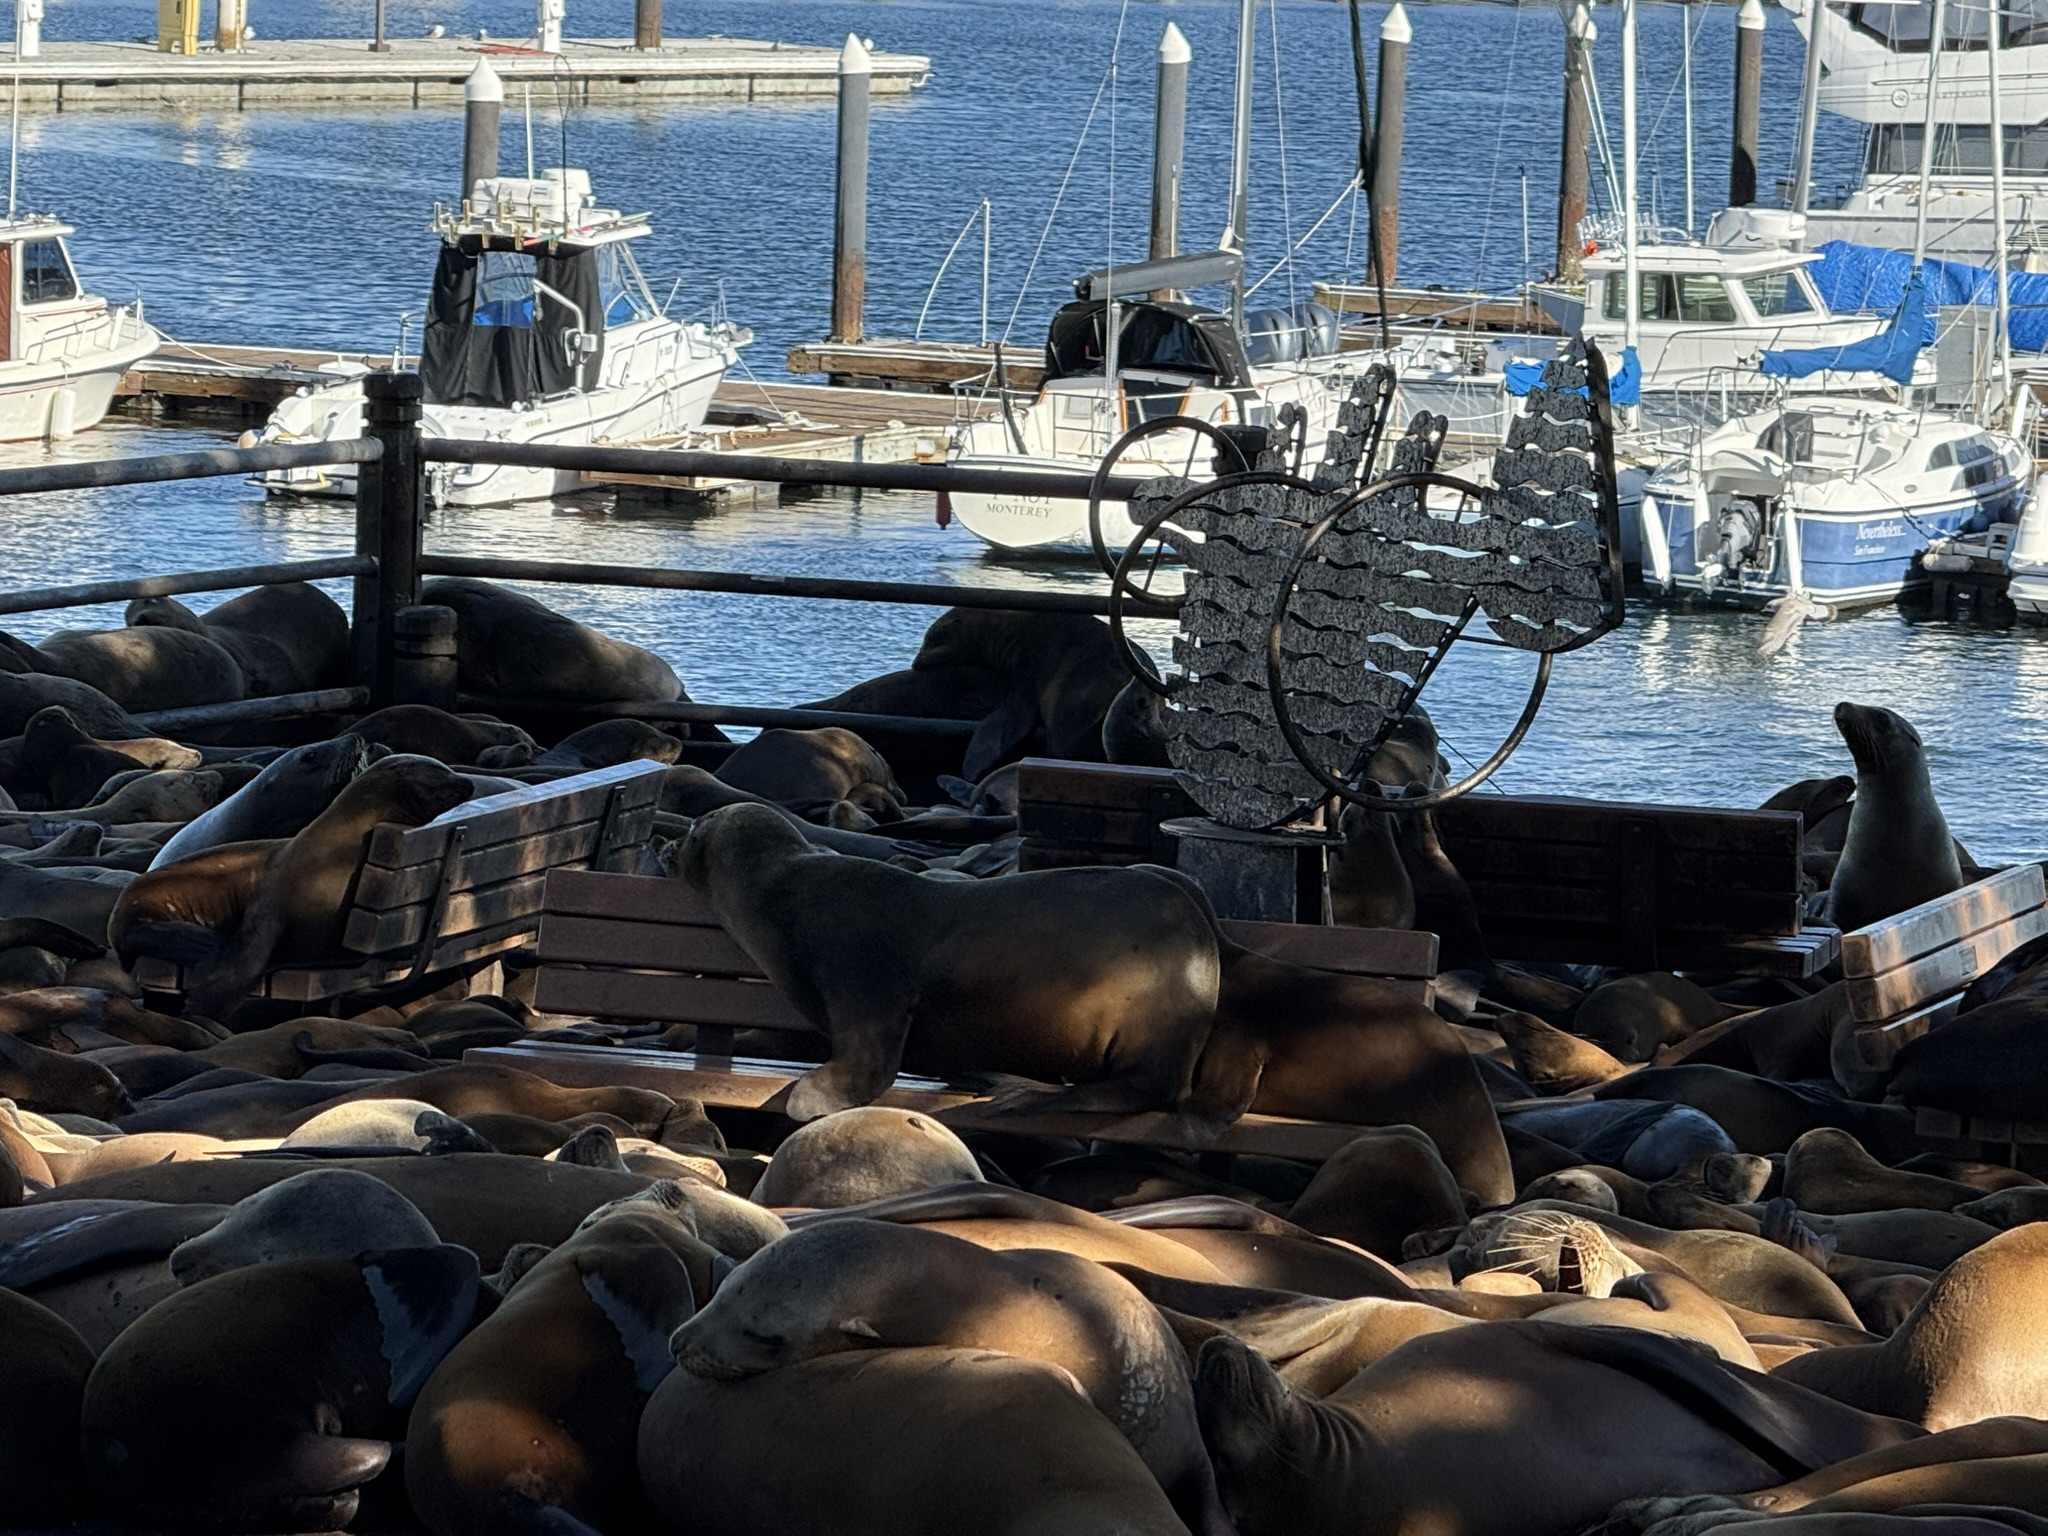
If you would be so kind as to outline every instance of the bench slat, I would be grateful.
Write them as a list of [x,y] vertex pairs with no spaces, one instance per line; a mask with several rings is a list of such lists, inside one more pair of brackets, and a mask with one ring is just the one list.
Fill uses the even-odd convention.
[[[587,820],[481,847],[464,846],[449,877],[450,894],[495,884],[523,875],[543,872],[565,864],[593,862],[646,841],[652,826],[651,804],[620,810],[608,827],[603,820]],[[363,910],[386,911],[432,900],[445,861],[436,861],[396,869],[366,864],[357,882],[355,906]],[[606,833],[603,848],[597,842],[601,830]]]
[[[1849,974],[1845,976],[1853,1017],[1862,1022],[1884,1021],[1932,1000],[1961,991],[2021,945],[2048,934],[2048,909],[2038,908],[2007,920],[1990,929],[1960,938],[1910,963],[1894,966],[1875,976]],[[1856,934],[1844,935],[1844,949]]]
[[1918,960],[1956,941],[1992,931],[2007,921],[2040,908],[2048,901],[2040,865],[2028,864],[2009,869],[1876,923],[1843,935],[1842,959],[1845,975],[1871,977]]
[[774,1029],[815,1033],[809,1023],[770,982],[734,978],[694,977],[665,972],[545,966],[538,972],[534,1005],[540,1012],[581,1015],[620,1020]]
[[[437,942],[453,942],[469,932],[524,921],[530,931],[537,923],[542,906],[545,873],[536,873],[451,895],[443,912]],[[351,909],[344,932],[344,943],[352,952],[378,957],[418,946],[433,908],[424,902],[386,912]]]
[[1347,974],[1387,978],[1434,979],[1437,968],[1438,936],[1429,932],[1230,920],[1222,920],[1221,927],[1226,937],[1248,949],[1274,959]]
[[550,872],[546,898],[547,913],[570,916],[718,926],[707,901],[684,880],[595,871],[559,869]]
[[578,822],[601,819],[615,787],[620,791],[620,809],[657,804],[667,771],[666,764],[636,761],[481,798],[456,807],[424,825],[409,829],[381,825],[370,834],[367,862],[395,869],[435,861],[443,856],[454,825],[465,825],[470,846],[487,846]]
[[[808,1065],[713,1058],[700,1068],[694,1055],[624,1048],[535,1044],[471,1049],[464,1060],[517,1067],[565,1086],[641,1086],[708,1104],[780,1111],[790,1087]],[[1185,1148],[1180,1121],[1163,1111],[1130,1115],[1083,1113],[1054,1114],[1002,1113],[990,1109],[985,1100],[921,1080],[901,1078],[877,1103],[927,1113],[957,1131],[987,1130]],[[1321,1162],[1364,1133],[1367,1127],[1246,1114],[1199,1150],[1273,1156]]]
[[1656,823],[1663,848],[1765,854],[1798,848],[1803,821],[1797,812],[1757,811],[1599,801],[1574,797],[1467,795],[1436,810],[1439,835],[1446,844],[1517,839],[1541,843],[1618,845],[1623,821],[1648,820]]
[[1960,1006],[1960,995],[1951,995],[1882,1022],[1858,1025],[1852,1035],[1855,1054],[1866,1069],[1876,1071],[1887,1069],[1905,1046],[1954,1016]]
[[[1626,916],[1622,891],[1615,887],[1527,884],[1506,885],[1483,881],[1468,881],[1490,942],[1497,928],[1587,926],[1622,926]],[[1784,893],[1722,892],[1704,888],[1681,887],[1658,892],[1656,915],[1660,940],[1677,929],[1702,933],[1791,936],[1799,932],[1805,917],[1805,899],[1789,890]]]
[[537,953],[542,964],[579,964],[754,978],[764,976],[760,966],[724,929],[716,926],[634,922],[567,915],[547,905],[544,909]]
[[[1509,882],[1541,886],[1583,884],[1596,887],[1612,886],[1617,870],[1617,847],[1588,843],[1545,843],[1526,839],[1461,843],[1452,859],[1467,882]],[[1666,892],[1688,887],[1780,894],[1797,888],[1798,863],[1792,845],[1764,852],[1659,847],[1654,870],[1661,908]]]
[[1021,815],[1026,803],[1080,807],[1114,811],[1150,812],[1155,791],[1166,790],[1179,799],[1175,815],[1200,814],[1199,809],[1180,787],[1174,770],[1140,766],[1074,762],[1054,759],[1024,758],[1018,765],[1017,793]]

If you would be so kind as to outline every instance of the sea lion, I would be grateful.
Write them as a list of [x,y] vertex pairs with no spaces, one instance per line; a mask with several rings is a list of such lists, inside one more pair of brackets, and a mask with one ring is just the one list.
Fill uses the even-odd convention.
[[924,1114],[880,1106],[867,1106],[838,1111],[800,1127],[778,1147],[751,1197],[757,1204],[772,1207],[844,1207],[984,1177],[972,1153],[953,1131]]
[[2043,1285],[2048,1276],[2048,1226],[2032,1225],[2003,1233],[1953,1261],[1905,1321],[1885,1342],[1816,1352],[1778,1367],[1778,1375],[1852,1405],[1917,1421],[1931,1430],[1948,1429],[2004,1414],[2048,1418],[2048,1324],[2044,1324]]
[[65,630],[56,632],[36,645],[47,671],[87,683],[123,708],[170,709],[232,701],[247,697],[247,679],[233,656],[208,635],[153,626],[99,631]]
[[343,680],[349,648],[349,621],[339,604],[319,589],[301,581],[254,588],[201,614],[170,598],[140,599],[130,603],[124,617],[129,626],[161,625],[207,636],[227,651],[241,668],[251,697],[266,697],[316,690]]
[[957,608],[946,611],[929,627],[912,665],[914,670],[971,668],[1001,677],[1008,686],[1002,702],[985,716],[965,750],[962,773],[976,782],[998,766],[1031,753],[1067,760],[1102,761],[1102,727],[1109,708],[1131,678],[1114,637],[1103,622],[1085,615]]
[[329,807],[342,788],[368,766],[367,746],[360,736],[346,733],[331,740],[293,748],[265,765],[255,779],[182,827],[155,854],[148,867],[156,868],[224,844],[291,838]]
[[426,1054],[409,1030],[355,1020],[310,1017],[285,1021],[264,1029],[245,1031],[208,1045],[199,1054],[212,1066],[237,1068],[277,1079],[295,1078],[307,1070],[306,1048],[322,1051],[361,1049],[389,1049]]
[[77,1515],[80,1500],[79,1421],[85,1386],[94,1362],[93,1352],[73,1328],[37,1302],[8,1290],[0,1290],[0,1505],[12,1526],[61,1525]]
[[20,752],[23,765],[43,782],[54,807],[82,805],[95,798],[101,786],[114,775],[139,767],[150,770],[199,768],[203,754],[162,737],[99,740],[85,731],[69,709],[55,705],[39,710],[23,727]]
[[[413,1509],[433,1536],[484,1536],[503,1531],[631,1530],[646,1519],[635,1473],[635,1434],[646,1400],[674,1366],[666,1341],[710,1295],[719,1255],[692,1236],[687,1222],[637,1202],[612,1209],[520,1275],[495,1313],[454,1347],[429,1379],[411,1413],[404,1460],[406,1489]],[[551,1517],[557,1511],[580,1523],[568,1527]]]
[[797,1082],[786,1111],[800,1121],[875,1100],[905,1064],[915,1071],[1000,1073],[1075,1086],[1040,1096],[1040,1108],[1177,1109],[1183,1105],[1216,1008],[1216,941],[1209,917],[1173,878],[1137,867],[1051,870],[986,882],[933,880],[880,864],[820,853],[781,814],[740,804],[699,817],[681,850],[680,872],[804,1017],[832,1038],[831,1058]]
[[110,828],[150,823],[182,824],[217,806],[222,796],[223,776],[212,770],[149,771],[129,780],[93,803],[56,813],[72,819],[95,822]]
[[1981,1191],[1956,1181],[1892,1169],[1872,1157],[1852,1135],[1837,1128],[1821,1127],[1803,1134],[1787,1151],[1782,1193],[1803,1211],[1828,1215],[1906,1209],[1952,1211],[1979,1198]]
[[1726,1068],[1692,1063],[1673,1067],[1647,1067],[1593,1089],[1595,1100],[1603,1103],[1639,1099],[1691,1106],[1723,1129],[1739,1151],[1761,1155],[1783,1152],[1808,1131],[1826,1125],[1846,1130],[1881,1155],[1905,1155],[1916,1148],[1910,1114],[1893,1106],[1864,1104],[1845,1099],[1829,1085],[1778,1083]]
[[366,743],[399,754],[425,757],[452,766],[519,767],[532,762],[540,749],[524,730],[485,715],[455,715],[426,704],[391,705],[354,721],[349,729]]
[[480,1283],[476,1255],[459,1247],[397,1249],[360,1263],[320,1259],[240,1268],[182,1290],[133,1324],[99,1359],[86,1386],[82,1419],[86,1472],[103,1509],[124,1523],[238,1530],[338,1530],[355,1516],[359,1489],[384,1469],[414,1396],[472,1322]]
[[1829,919],[1844,931],[1860,928],[1960,888],[1964,881],[1953,838],[1933,793],[1922,740],[1910,723],[1889,709],[1842,702],[1835,707],[1835,723],[1857,764],[1857,786],[1842,852],[1829,887]]
[[1009,686],[1005,679],[987,668],[964,665],[917,667],[892,672],[856,684],[832,696],[796,706],[811,710],[979,721],[1002,703]]
[[220,1222],[170,1251],[170,1272],[186,1287],[248,1265],[312,1259],[355,1259],[380,1250],[434,1246],[440,1238],[418,1209],[383,1181],[354,1169],[329,1167],[299,1173],[237,1202]]
[[1625,977],[1601,985],[1587,995],[1572,1018],[1571,1031],[1622,1061],[1631,1063],[1648,1061],[1658,1051],[1738,1011],[1691,982],[1668,973],[1657,972]]
[[46,1113],[78,1113],[109,1120],[133,1107],[129,1095],[112,1073],[94,1062],[31,1045],[10,1034],[0,1033],[0,1098],[10,1099],[25,1109]]
[[1289,1220],[1321,1236],[1342,1238],[1394,1263],[1401,1261],[1403,1240],[1415,1232],[1462,1224],[1467,1212],[1456,1180],[1428,1136],[1411,1126],[1394,1126],[1363,1133],[1326,1160],[1288,1212]]
[[1945,1109],[1966,1115],[2032,1121],[2048,1118],[2048,1066],[2037,1046],[2044,1020],[2048,1020],[2048,958],[2021,971],[1991,1002],[1969,1010],[1908,1044],[1898,1055],[1886,1091],[1910,1106]]
[[940,1233],[883,1222],[848,1220],[807,1227],[762,1251],[727,1278],[717,1294],[671,1341],[677,1364],[696,1375],[731,1382],[844,1351],[929,1346],[987,1349],[1051,1363],[1066,1371],[1138,1451],[1191,1531],[1223,1530],[1208,1461],[1195,1420],[1186,1357],[1152,1305],[1128,1281],[1087,1260],[1056,1253],[996,1253]]
[[571,733],[535,759],[534,767],[585,771],[640,760],[675,764],[681,755],[682,741],[639,720],[618,719],[598,722]]
[[1626,1075],[1630,1067],[1594,1042],[1559,1029],[1530,1013],[1509,1010],[1489,1019],[1487,1024],[1503,1037],[1518,1073],[1538,1092],[1547,1095],[1563,1095]]
[[610,701],[671,701],[685,697],[676,673],[657,655],[572,620],[532,598],[495,584],[473,579],[436,578],[421,587],[419,603],[452,608],[458,616],[458,685],[463,692],[582,705]]
[[1368,928],[1411,930],[1417,925],[1416,891],[1395,839],[1395,815],[1347,804],[1338,823],[1344,842],[1329,852],[1328,873],[1331,920],[1336,924]]
[[27,674],[0,672],[0,739],[22,736],[29,721],[41,710],[52,705],[62,706],[82,729],[100,740],[145,738],[153,734],[134,720],[125,708],[93,686],[70,677],[47,673]]
[[830,727],[814,730],[768,729],[734,751],[716,770],[717,779],[768,800],[795,806],[849,802],[880,821],[902,820],[906,798],[887,762],[869,743],[848,729]]
[[1543,1536],[1590,1527],[1621,1499],[1655,1493],[1747,1491],[1916,1434],[1911,1426],[1853,1412],[1765,1375],[1731,1369],[1697,1344],[1630,1329],[1581,1328],[1523,1320],[1429,1333],[1397,1348],[1320,1402],[1289,1390],[1250,1349],[1232,1338],[1214,1338],[1200,1347],[1196,1402],[1226,1505],[1244,1536],[1454,1530],[1473,1536]]
[[[388,1147],[418,1152],[432,1139],[419,1129],[422,1116],[439,1116],[442,1112],[423,1101],[393,1098],[349,1101],[321,1110],[287,1134],[279,1143],[280,1150],[307,1148],[357,1148]],[[478,1150],[492,1150],[487,1142],[481,1142]]]
[[1343,1241],[1324,1238],[1280,1217],[1229,1197],[1193,1196],[1122,1208],[1106,1214],[1111,1223],[1159,1234],[1199,1255],[1230,1284],[1341,1299],[1360,1297],[1409,1298],[1413,1287],[1394,1265]]
[[1163,768],[1171,766],[1166,750],[1168,715],[1167,703],[1157,689],[1134,677],[1116,694],[1104,716],[1100,735],[1104,760],[1114,764]]
[[[471,797],[471,786],[447,768],[426,758],[404,757],[377,762],[349,783],[305,829],[282,843],[229,844],[200,855],[201,865],[187,860],[141,876],[115,915],[116,947],[126,961],[136,953],[165,952],[193,963],[186,991],[189,1010],[214,1017],[243,998],[266,969],[278,964],[332,960],[341,954],[341,930],[368,833],[377,825],[420,826]],[[180,917],[179,902],[208,903],[227,909],[232,927],[198,909]],[[200,886],[198,895],[187,895],[188,883]],[[238,911],[232,891],[243,891]],[[264,848],[260,861],[247,850]]]
[[640,1423],[638,1458],[643,1486],[664,1536],[761,1536],[798,1529],[816,1536],[864,1536],[877,1530],[974,1532],[981,1536],[1114,1532],[1119,1536],[1186,1536],[1186,1529],[1131,1444],[1076,1389],[1071,1375],[1042,1362],[972,1350],[917,1347],[832,1355],[736,1382],[717,1382],[675,1370],[657,1389]]
[[6,865],[0,867],[0,920],[34,917],[49,921],[95,942],[106,943],[109,919],[125,889],[138,877],[129,872],[94,869],[43,869]]

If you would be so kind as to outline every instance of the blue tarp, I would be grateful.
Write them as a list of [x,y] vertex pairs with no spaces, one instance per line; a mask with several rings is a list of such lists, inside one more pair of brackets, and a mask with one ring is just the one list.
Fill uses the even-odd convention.
[[1927,279],[1909,274],[1889,326],[1877,335],[1840,346],[1764,352],[1760,372],[1769,377],[1801,379],[1823,371],[1873,371],[1903,385],[1911,383],[1919,352],[1934,338],[1935,316],[1927,301]]
[[[1610,403],[1619,406],[1633,406],[1640,402],[1641,368],[1635,348],[1624,348],[1622,355],[1622,366],[1609,380]],[[1514,360],[1506,363],[1504,369],[1504,385],[1507,393],[1515,397],[1525,396],[1540,383],[1544,363],[1536,360]],[[1583,388],[1575,392],[1584,394],[1588,391]]]
[[[1808,268],[1829,307],[1841,311],[1896,309],[1912,269],[1911,255],[1832,240],[1816,248],[1822,260]],[[1991,270],[1960,262],[1929,259],[1924,264],[1930,303],[1928,339],[1933,340],[1934,307],[1996,304],[1996,278]],[[2015,350],[2048,351],[2048,274],[2008,272],[2011,343]]]

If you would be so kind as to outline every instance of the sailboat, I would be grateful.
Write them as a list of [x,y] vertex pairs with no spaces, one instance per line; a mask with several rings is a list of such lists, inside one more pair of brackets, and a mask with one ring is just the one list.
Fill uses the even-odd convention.
[[[1002,472],[1092,472],[1127,433],[1160,422],[1118,455],[1114,471],[1122,478],[1209,474],[1216,446],[1213,435],[1168,422],[1191,420],[1211,427],[1268,426],[1295,407],[1301,472],[1314,471],[1354,378],[1369,359],[1359,354],[1340,355],[1337,318],[1319,303],[1247,311],[1243,264],[1248,225],[1255,0],[1240,0],[1229,228],[1218,250],[1101,269],[1075,281],[1076,299],[1054,314],[1045,344],[1045,377],[1035,399],[1017,406],[1004,395],[1002,414],[958,429],[948,459],[954,467]],[[1093,544],[1086,500],[1015,492],[952,492],[950,515],[971,532],[999,548],[1082,551]],[[1110,549],[1121,548],[1138,531],[1124,502],[1104,502],[1100,534]],[[1222,311],[1159,296],[1228,284],[1229,306]]]

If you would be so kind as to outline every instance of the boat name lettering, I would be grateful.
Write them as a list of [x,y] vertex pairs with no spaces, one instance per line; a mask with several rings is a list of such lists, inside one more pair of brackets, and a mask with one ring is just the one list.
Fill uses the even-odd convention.
[[1904,537],[1907,531],[1904,522],[1897,520],[1887,520],[1874,523],[1863,523],[1858,525],[1855,536],[1857,540],[1876,539],[1896,539]]

